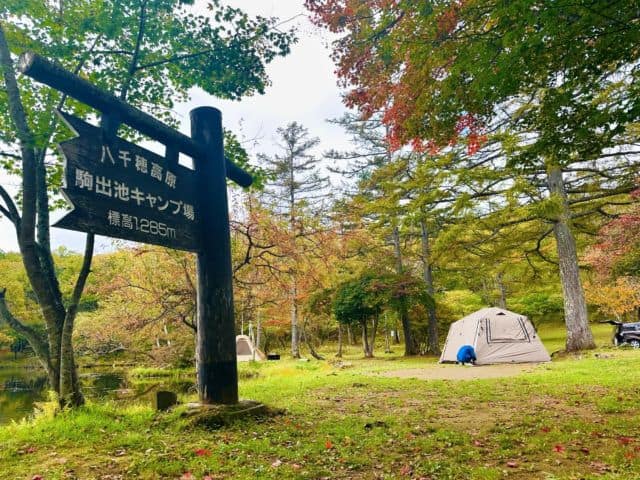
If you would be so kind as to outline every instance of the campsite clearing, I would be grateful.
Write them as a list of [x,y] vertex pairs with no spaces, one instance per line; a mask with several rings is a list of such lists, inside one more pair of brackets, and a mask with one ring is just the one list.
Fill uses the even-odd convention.
[[544,365],[522,364],[498,364],[494,365],[472,366],[446,365],[431,365],[420,368],[415,368],[386,371],[378,374],[385,377],[408,378],[423,380],[467,380],[488,379],[510,377],[528,373],[534,373],[540,368],[545,369]]
[[[0,457],[4,478],[30,479],[39,474],[46,480],[73,478],[102,480],[125,479],[179,479],[228,478],[299,479],[303,478],[352,479],[546,479],[628,479],[640,477],[640,413],[637,407],[639,377],[637,350],[609,348],[536,366],[529,372],[509,377],[459,381],[385,377],[384,372],[419,369],[458,372],[494,371],[518,366],[472,367],[437,365],[435,358],[403,358],[398,355],[366,360],[355,357],[355,347],[347,363],[288,360],[243,364],[240,387],[241,395],[287,411],[281,416],[256,420],[245,419],[217,431],[191,427],[182,417],[183,405],[169,413],[157,413],[149,406],[91,405],[53,417],[44,416],[31,423],[10,425],[0,429]],[[183,403],[194,397],[180,396]]]

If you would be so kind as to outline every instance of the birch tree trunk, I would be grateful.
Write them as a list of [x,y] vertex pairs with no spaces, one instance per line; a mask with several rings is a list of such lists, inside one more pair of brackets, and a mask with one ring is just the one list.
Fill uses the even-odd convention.
[[583,289],[580,278],[576,244],[571,228],[571,216],[561,168],[556,164],[547,164],[548,183],[551,196],[557,200],[559,205],[559,211],[554,221],[553,231],[556,241],[561,283],[563,292],[565,320],[567,330],[566,351],[575,351],[595,348],[595,343],[588,322],[587,308]]

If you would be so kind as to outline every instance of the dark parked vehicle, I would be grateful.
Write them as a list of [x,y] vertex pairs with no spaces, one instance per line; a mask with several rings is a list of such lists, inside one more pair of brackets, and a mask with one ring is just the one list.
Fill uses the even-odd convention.
[[613,339],[613,342],[616,346],[624,344],[628,344],[635,348],[640,348],[640,322],[630,323],[625,323],[611,320],[606,322],[616,327]]

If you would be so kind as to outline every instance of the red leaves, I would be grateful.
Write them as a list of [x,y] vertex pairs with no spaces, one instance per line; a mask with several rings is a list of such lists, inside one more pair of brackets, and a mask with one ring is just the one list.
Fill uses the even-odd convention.
[[460,20],[460,13],[465,2],[461,0],[458,1],[450,2],[450,6],[437,16],[437,20],[438,38],[443,39],[450,35],[457,27]]
[[44,479],[41,475],[37,474],[35,476],[34,474],[31,480],[44,480]]
[[328,450],[333,448],[333,444],[332,444],[331,440],[327,439],[325,443],[325,448],[328,449]]
[[[625,260],[628,255],[633,255],[640,246],[640,209],[637,205],[635,208],[608,223],[602,228],[598,234],[598,243],[592,246],[588,251],[586,256],[586,260],[600,277],[607,277],[611,276],[617,265]],[[638,195],[637,190],[631,196]],[[632,312],[634,305],[629,305]],[[615,312],[619,314],[622,312]]]
[[619,436],[617,439],[618,442],[622,445],[627,445],[633,442],[634,440],[634,438],[625,436]]
[[557,453],[561,453],[565,452],[565,447],[561,444],[557,444],[553,446],[553,451]]
[[400,470],[400,475],[405,476],[409,476],[412,474],[413,470],[411,466],[409,465],[404,465]]
[[195,478],[191,472],[188,471],[184,473],[183,474],[180,478],[180,480],[195,480]]
[[211,456],[211,451],[207,449],[201,448],[199,449],[194,450],[195,455],[197,456],[204,457],[202,456],[207,457]]
[[543,426],[545,427],[541,427],[540,430],[541,432],[546,433],[550,432],[551,428],[547,426]]

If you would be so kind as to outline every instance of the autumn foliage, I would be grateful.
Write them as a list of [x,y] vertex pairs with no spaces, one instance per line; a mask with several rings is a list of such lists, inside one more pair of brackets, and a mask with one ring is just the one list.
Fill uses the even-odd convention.
[[365,119],[378,112],[383,112],[383,121],[388,128],[387,139],[392,150],[398,150],[408,144],[418,151],[434,153],[441,147],[463,141],[467,146],[468,153],[474,154],[486,140],[483,123],[472,110],[453,112],[446,121],[447,131],[427,133],[420,125],[428,102],[425,82],[437,82],[448,75],[451,62],[435,56],[425,56],[429,52],[415,51],[404,40],[419,38],[421,42],[442,42],[453,33],[461,19],[466,1],[450,2],[438,7],[433,24],[423,23],[428,7],[408,8],[406,4],[397,0],[380,0],[364,2],[357,0],[306,0],[305,4],[315,23],[341,36],[334,44],[333,58],[337,66],[336,73],[345,92],[344,101],[348,107],[358,109]]
[[[605,314],[617,318],[635,319],[636,312],[640,312],[640,205],[636,204],[630,211],[624,213],[604,226],[599,233],[598,242],[591,247],[584,258],[592,268],[594,273],[593,278],[587,286],[587,298]],[[640,191],[636,191],[630,196],[634,199],[640,197]]]

